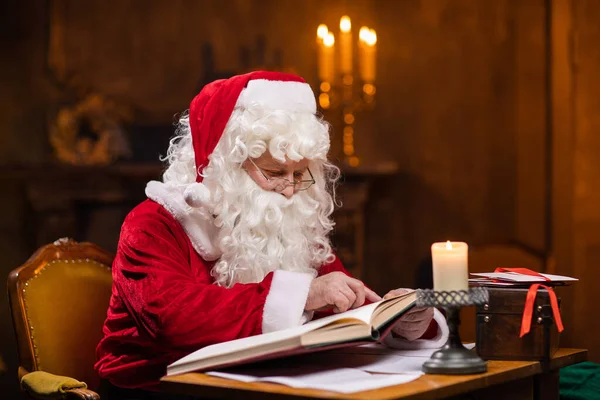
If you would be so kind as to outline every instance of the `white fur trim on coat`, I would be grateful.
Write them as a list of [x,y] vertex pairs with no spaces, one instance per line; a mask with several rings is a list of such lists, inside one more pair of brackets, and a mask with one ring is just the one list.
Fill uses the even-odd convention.
[[438,331],[436,336],[432,339],[419,339],[411,341],[404,339],[394,337],[390,333],[384,340],[384,344],[392,348],[404,350],[429,349],[441,348],[447,341],[449,334],[449,329],[445,318],[439,310],[434,309],[434,319],[438,325]]
[[315,96],[310,86],[306,83],[290,81],[274,81],[262,79],[258,79],[249,81],[246,88],[244,88],[237,100],[236,107],[247,107],[252,104],[256,103],[267,109],[286,110],[298,112],[316,113],[316,103]]
[[184,199],[184,189],[157,181],[149,181],[145,191],[148,198],[156,202],[165,208],[180,224],[189,238],[195,251],[206,261],[212,261],[217,260],[221,255],[221,251],[212,243],[218,234],[218,228],[214,225],[213,220],[205,217],[199,210],[189,206]]
[[304,310],[313,276],[311,274],[281,270],[275,270],[269,292],[267,296],[263,312],[262,332],[266,333],[293,327],[301,325],[312,318],[312,313],[305,313]]

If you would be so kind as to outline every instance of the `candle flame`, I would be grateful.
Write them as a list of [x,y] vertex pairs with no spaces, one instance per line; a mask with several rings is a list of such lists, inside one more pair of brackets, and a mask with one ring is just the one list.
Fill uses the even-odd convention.
[[328,29],[327,25],[323,24],[321,24],[318,26],[317,33],[317,37],[323,40],[324,40],[328,33],[329,32]]
[[359,40],[363,42],[369,46],[373,46],[376,44],[377,40],[377,36],[376,31],[365,26],[362,26],[359,32]]
[[350,32],[351,28],[351,21],[349,17],[347,16],[343,16],[340,20],[340,30],[343,32]]
[[326,47],[331,47],[333,46],[335,42],[334,35],[330,32],[329,31],[325,37],[324,36],[323,42]]
[[377,36],[375,30],[371,29],[369,31],[369,35],[365,41],[369,46],[373,46],[376,44],[377,40]]
[[370,30],[368,27],[364,26],[360,28],[359,35],[359,39],[364,42],[368,41],[367,40],[367,38],[370,34]]
[[446,249],[448,250],[452,250],[453,248],[452,243],[448,240],[446,243]]

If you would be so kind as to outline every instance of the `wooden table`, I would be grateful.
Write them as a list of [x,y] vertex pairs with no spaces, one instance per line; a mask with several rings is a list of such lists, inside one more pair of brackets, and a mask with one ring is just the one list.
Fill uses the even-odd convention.
[[530,399],[558,399],[558,369],[587,360],[587,350],[573,349],[560,349],[549,363],[545,365],[535,361],[488,361],[488,372],[482,374],[453,376],[447,375],[425,375],[412,382],[380,389],[349,394],[345,394],[321,390],[297,389],[281,385],[268,383],[246,383],[210,376],[200,373],[191,373],[168,377],[161,379],[161,390],[166,393],[183,394],[206,398],[245,399],[278,399],[309,398],[344,399],[372,399],[376,400],[393,399],[458,399],[462,398],[477,399],[506,399],[509,394],[511,400]]

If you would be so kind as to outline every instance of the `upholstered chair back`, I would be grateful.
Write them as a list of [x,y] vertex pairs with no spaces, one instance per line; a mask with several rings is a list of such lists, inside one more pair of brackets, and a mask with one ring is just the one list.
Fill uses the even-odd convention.
[[96,389],[99,383],[99,379],[93,368],[95,361],[95,348],[102,336],[102,328],[110,298],[112,282],[111,271],[113,255],[90,243],[78,243],[69,239],[62,239],[39,249],[22,267],[11,272],[8,283],[10,303],[17,339],[20,364],[19,375],[39,370],[59,375],[68,376],[87,383],[90,389]]

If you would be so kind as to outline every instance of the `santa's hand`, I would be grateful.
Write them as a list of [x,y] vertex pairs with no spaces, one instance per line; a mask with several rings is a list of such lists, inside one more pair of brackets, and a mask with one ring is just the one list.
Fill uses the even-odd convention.
[[[433,318],[434,313],[433,308],[417,308],[415,307],[401,317],[394,327],[392,332],[397,336],[399,336],[408,340],[415,340],[421,337],[427,330]],[[384,297],[384,299],[394,297],[414,291],[410,289],[396,289],[387,293]]]
[[312,281],[305,307],[305,311],[313,311],[332,306],[336,313],[348,311],[348,309],[362,306],[367,299],[373,302],[380,301],[381,297],[367,287],[359,280],[350,277],[342,273],[336,271],[316,278]]

